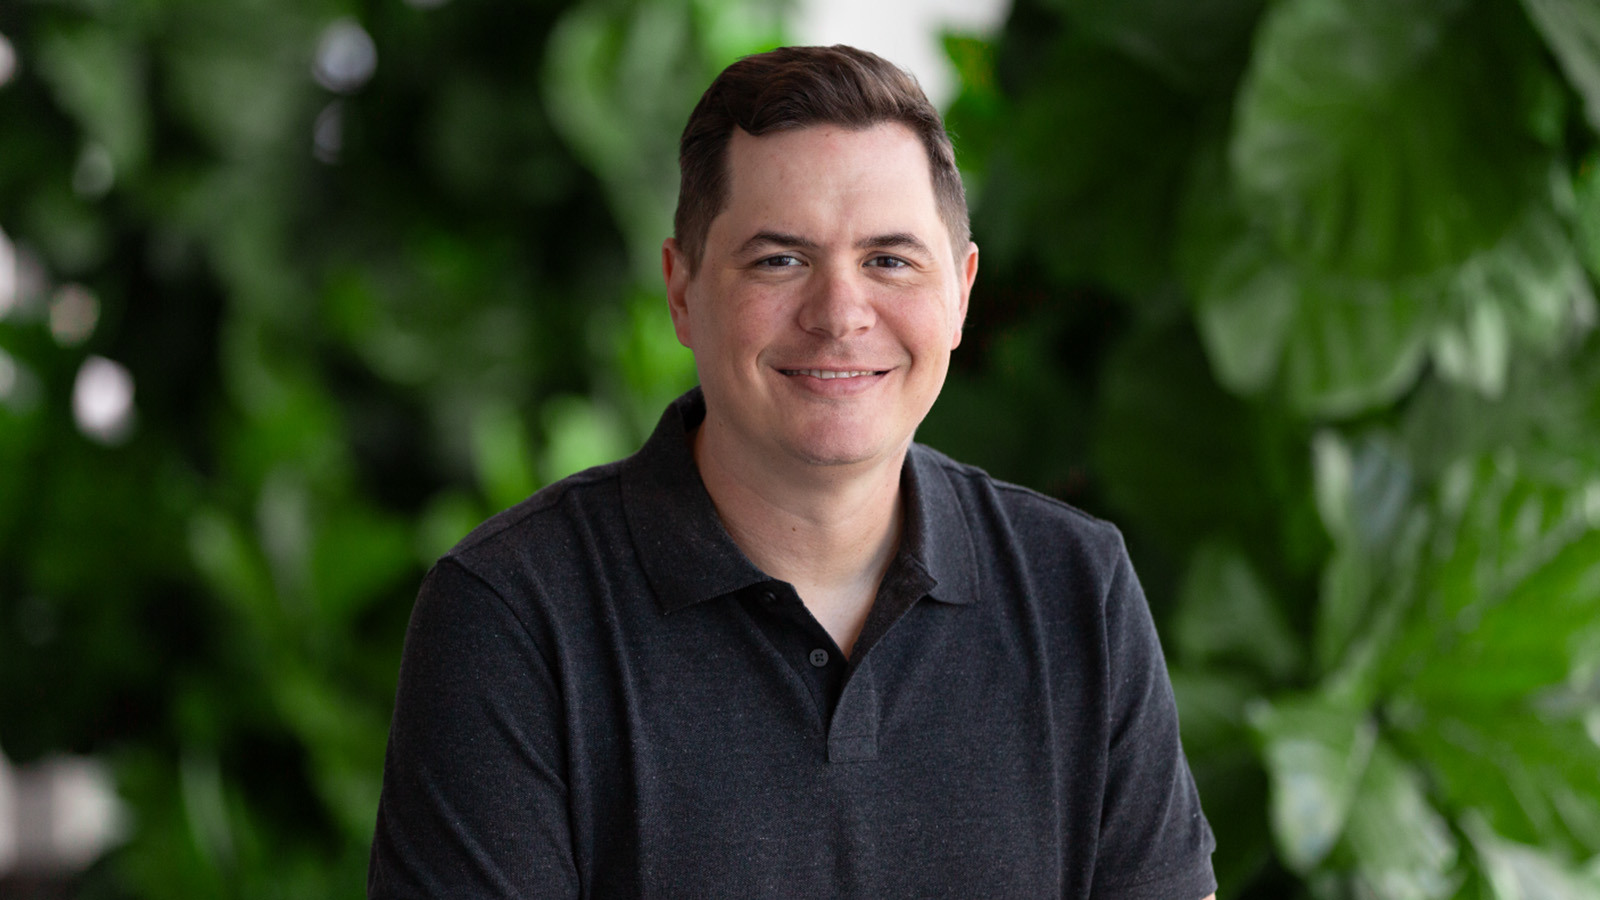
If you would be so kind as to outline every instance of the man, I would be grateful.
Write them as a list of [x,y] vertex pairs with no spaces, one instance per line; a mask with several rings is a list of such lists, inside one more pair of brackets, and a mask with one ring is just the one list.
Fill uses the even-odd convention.
[[677,235],[663,246],[663,267],[677,337],[693,350],[702,386],[674,403],[639,454],[568,478],[487,522],[438,563],[422,587],[406,643],[368,888],[373,897],[1072,897],[1198,900],[1216,889],[1208,861],[1213,844],[1181,752],[1171,692],[1146,604],[1115,529],[1054,500],[999,482],[910,441],[944,381],[978,267],[959,178],[941,120],[909,76],[871,54],[838,47],[783,49],[736,62],[707,90],[683,134]]

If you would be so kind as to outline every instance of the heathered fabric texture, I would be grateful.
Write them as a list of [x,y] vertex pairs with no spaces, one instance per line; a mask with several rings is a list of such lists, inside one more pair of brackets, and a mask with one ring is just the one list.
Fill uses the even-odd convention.
[[406,641],[368,884],[372,898],[499,897],[1112,898],[1198,900],[1216,889],[1209,860],[1214,843],[1181,751],[1171,688],[1145,600],[1115,528],[1070,507],[913,445],[903,472],[907,531],[849,662],[786,584],[767,577],[745,558],[722,527],[693,463],[686,437],[705,415],[695,390],[674,404],[638,455],[564,479],[484,524],[437,564],[422,586]]

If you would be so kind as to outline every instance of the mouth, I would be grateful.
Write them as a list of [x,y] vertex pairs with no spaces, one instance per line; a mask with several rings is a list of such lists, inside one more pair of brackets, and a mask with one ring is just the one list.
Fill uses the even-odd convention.
[[825,380],[848,378],[855,378],[885,374],[889,370],[836,370],[814,369],[779,369],[781,373],[788,376],[803,375]]

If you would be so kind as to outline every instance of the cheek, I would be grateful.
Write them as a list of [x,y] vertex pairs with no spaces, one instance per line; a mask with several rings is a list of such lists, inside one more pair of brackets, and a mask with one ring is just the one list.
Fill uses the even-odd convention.
[[937,301],[925,297],[916,302],[899,305],[893,311],[895,330],[907,348],[916,354],[933,355],[947,354],[960,339],[960,321],[953,307],[936,305]]
[[767,332],[759,319],[732,302],[723,301],[727,304],[718,309],[701,308],[690,318],[697,344],[693,347],[697,358],[702,363],[714,360],[718,368],[740,369],[751,365],[764,346],[771,342],[766,339]]
[[746,354],[754,354],[779,341],[785,335],[785,324],[792,321],[784,298],[770,292],[764,292],[745,297],[731,304],[720,333],[730,349]]

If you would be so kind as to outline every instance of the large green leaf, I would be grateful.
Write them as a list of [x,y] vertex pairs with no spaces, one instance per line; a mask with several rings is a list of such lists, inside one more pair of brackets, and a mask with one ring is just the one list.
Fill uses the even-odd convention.
[[1587,0],[1523,0],[1522,4],[1552,50],[1573,86],[1584,100],[1586,113],[1590,127],[1600,132],[1600,7]]
[[1274,381],[1300,304],[1299,281],[1293,268],[1278,261],[1265,234],[1250,234],[1227,248],[1196,291],[1199,301],[1197,320],[1217,380],[1234,392],[1247,395],[1260,393]]
[[1390,402],[1412,384],[1425,360],[1428,340],[1439,312],[1431,301],[1437,290],[1424,278],[1393,282],[1318,270],[1291,260],[1265,226],[1253,225],[1233,179],[1221,170],[1220,161],[1204,158],[1194,167],[1185,201],[1177,256],[1182,275],[1197,307],[1197,320],[1213,372],[1222,384],[1240,395],[1260,394],[1275,383],[1282,384],[1293,408],[1306,415],[1347,416]]
[[1297,262],[1356,278],[1398,279],[1439,272],[1492,244],[1511,223],[1540,173],[1544,152],[1519,124],[1526,119],[1520,87],[1540,63],[1518,19],[1497,13],[1491,5],[1452,0],[1290,0],[1273,8],[1263,23],[1239,102],[1230,162],[1253,215],[1270,224],[1279,247]]
[[[1551,684],[1563,678],[1570,660],[1561,644],[1573,625],[1580,629],[1600,619],[1600,524],[1594,519],[1590,489],[1581,474],[1566,484],[1531,479],[1519,471],[1514,457],[1504,452],[1493,459],[1461,464],[1446,472],[1438,498],[1439,526],[1423,567],[1424,619],[1415,625],[1410,646],[1430,646],[1428,668],[1414,674],[1413,689],[1431,686],[1430,671],[1440,691],[1455,692],[1474,682],[1474,673],[1499,696]],[[1524,678],[1514,678],[1511,668],[1482,669],[1485,652],[1523,661],[1517,668],[1529,667]]]
[[1313,437],[1312,460],[1318,509],[1325,527],[1336,542],[1369,554],[1389,548],[1399,532],[1415,490],[1412,468],[1401,447],[1381,434],[1368,435],[1358,442],[1347,442],[1331,430],[1321,430]]
[[1592,277],[1600,280],[1600,154],[1593,154],[1586,159],[1575,182],[1576,230],[1582,259]]
[[1593,670],[1593,648],[1600,644],[1600,473],[1570,465],[1552,470],[1525,469],[1509,447],[1491,456],[1445,469],[1428,506],[1426,539],[1367,549],[1376,572],[1387,573],[1376,595],[1413,598],[1377,608],[1405,616],[1398,629],[1380,613],[1362,632],[1380,652],[1384,717],[1415,762],[1439,786],[1455,810],[1478,809],[1496,831],[1519,840],[1600,851],[1600,748],[1585,735],[1585,721],[1600,704],[1582,672]]
[[1493,245],[1470,252],[1460,265],[1441,274],[1390,281],[1325,272],[1290,260],[1264,231],[1244,225],[1241,215],[1199,210],[1229,204],[1224,185],[1197,186],[1187,216],[1185,260],[1201,333],[1217,379],[1237,394],[1258,394],[1280,381],[1294,406],[1309,415],[1345,417],[1392,402],[1412,386],[1430,357],[1441,375],[1495,397],[1504,391],[1514,350],[1523,346],[1549,353],[1575,330],[1586,331],[1593,320],[1596,299],[1572,240],[1547,207],[1533,206]]
[[1411,287],[1396,288],[1373,280],[1295,277],[1300,306],[1285,342],[1282,379],[1291,403],[1306,414],[1340,417],[1349,416],[1391,402],[1413,383],[1423,363],[1426,338],[1432,322],[1432,308]]
[[[1433,388],[1420,399],[1405,442],[1381,430],[1351,442],[1324,431],[1316,437],[1314,457],[1319,506],[1336,548],[1326,572],[1317,623],[1317,656],[1329,678],[1323,683],[1318,718],[1265,732],[1266,763],[1281,794],[1315,765],[1284,763],[1283,734],[1324,730],[1319,746],[1326,761],[1350,722],[1371,714],[1382,734],[1362,784],[1385,782],[1383,803],[1365,808],[1359,790],[1344,831],[1343,855],[1327,861],[1304,852],[1306,821],[1331,826],[1305,815],[1297,834],[1275,819],[1283,859],[1301,867],[1341,871],[1358,896],[1447,896],[1454,888],[1452,838],[1431,810],[1457,818],[1471,811],[1499,835],[1561,852],[1588,855],[1600,850],[1600,748],[1589,732],[1600,711],[1600,471],[1592,453],[1557,458],[1545,450],[1552,439],[1573,447],[1597,426],[1589,412],[1600,391],[1588,353],[1546,371],[1560,376],[1562,389],[1550,394],[1526,371],[1510,382],[1515,398],[1492,401],[1455,389]],[[1319,779],[1336,810],[1339,771],[1324,762]],[[1450,420],[1475,423],[1450,439],[1431,430]],[[1408,845],[1388,824],[1410,818]],[[1455,462],[1443,465],[1428,457],[1454,447]],[[1308,700],[1290,700],[1303,719]],[[1463,437],[1481,450],[1464,454]],[[1503,887],[1504,871],[1489,880]]]
[[1398,445],[1379,435],[1370,435],[1353,446],[1326,429],[1313,438],[1313,467],[1319,513],[1336,547],[1322,574],[1313,648],[1318,669],[1328,673],[1340,667],[1353,649],[1369,657],[1387,644],[1414,597],[1408,573],[1429,521],[1413,504],[1414,478],[1411,466]]
[[1320,694],[1262,702],[1251,708],[1250,721],[1262,744],[1262,753],[1271,784],[1270,816],[1280,857],[1294,870],[1305,874],[1327,857],[1343,833],[1376,743],[1377,729],[1362,710]]
[[1486,872],[1495,900],[1591,900],[1600,895],[1600,856],[1581,867],[1570,863],[1554,853],[1504,839],[1477,817],[1467,820],[1467,831]]
[[1303,654],[1277,603],[1253,565],[1240,549],[1231,543],[1215,540],[1199,545],[1192,557],[1181,589],[1179,611],[1173,625],[1181,659],[1190,664],[1241,662],[1274,680],[1285,680],[1297,667]]
[[[1397,437],[1418,471],[1418,481],[1441,484],[1446,473],[1461,466],[1462,453],[1515,449],[1516,466],[1523,474],[1563,482],[1577,471],[1600,472],[1600,337],[1591,332],[1583,346],[1545,356],[1523,355],[1511,365],[1504,395],[1492,399],[1438,380],[1425,381],[1408,404]],[[1469,478],[1458,489],[1465,491],[1471,483]]]
[[1192,130],[1198,113],[1193,103],[1152,70],[1070,25],[1067,36],[1043,48],[1043,72],[1014,91],[1002,117],[1004,128],[990,143],[981,189],[982,205],[974,214],[974,229],[985,252],[985,263],[1007,268],[1023,265],[1039,265],[1058,284],[1097,282],[1139,300],[1159,293],[1168,281],[1166,270]]
[[1435,900],[1453,895],[1457,880],[1452,875],[1460,850],[1448,824],[1429,801],[1422,774],[1402,760],[1394,750],[1381,741],[1375,747],[1350,812],[1345,838],[1359,895],[1384,900]]
[[1440,304],[1445,312],[1432,336],[1432,357],[1441,375],[1493,397],[1504,392],[1514,337],[1535,348],[1549,351],[1575,325],[1585,330],[1592,324],[1595,300],[1581,261],[1570,237],[1552,213],[1538,206],[1526,214],[1493,246],[1469,257],[1443,287]]
[[1229,86],[1236,75],[1254,24],[1264,4],[1261,0],[1053,0],[1053,4],[1109,45],[1114,46],[1166,77],[1174,85],[1188,92]]
[[1499,833],[1523,842],[1583,853],[1600,853],[1600,782],[1600,754],[1580,723],[1552,721],[1553,717],[1524,706],[1476,704],[1455,709],[1425,708],[1400,699],[1388,711],[1399,726],[1393,736],[1435,785],[1444,806],[1456,813],[1476,809]]

